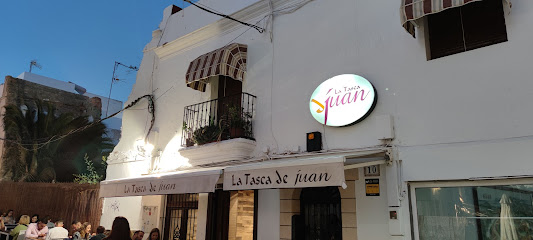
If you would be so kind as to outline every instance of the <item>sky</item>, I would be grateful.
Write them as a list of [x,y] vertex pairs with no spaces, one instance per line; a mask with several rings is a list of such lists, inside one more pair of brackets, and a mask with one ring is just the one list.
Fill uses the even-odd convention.
[[[108,97],[110,86],[115,60],[129,66],[139,66],[143,56],[143,48],[151,39],[152,31],[157,29],[162,18],[164,8],[172,4],[183,8],[189,6],[181,0],[96,0],[90,1],[68,0],[5,0],[0,2],[0,37],[0,82],[3,83],[5,76],[10,75],[16,77],[24,71],[29,71],[30,61],[35,59],[41,65],[42,69],[33,68],[32,73],[64,81],[70,81],[86,88],[88,92]],[[119,68],[116,76],[120,81],[114,84],[111,98],[125,102],[135,81],[136,71],[129,71],[125,68]]]

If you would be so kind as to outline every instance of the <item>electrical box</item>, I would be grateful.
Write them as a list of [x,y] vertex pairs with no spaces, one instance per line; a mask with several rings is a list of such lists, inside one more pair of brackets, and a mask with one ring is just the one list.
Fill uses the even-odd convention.
[[321,133],[319,132],[309,132],[311,133],[307,133],[307,152],[321,151],[322,149],[322,140]]

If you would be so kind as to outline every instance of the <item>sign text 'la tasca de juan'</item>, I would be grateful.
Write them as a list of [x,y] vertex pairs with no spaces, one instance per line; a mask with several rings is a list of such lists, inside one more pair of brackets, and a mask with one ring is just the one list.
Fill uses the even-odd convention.
[[319,122],[325,125],[338,127],[351,125],[361,121],[373,110],[377,101],[377,94],[374,88],[370,82],[364,78],[360,76],[352,74],[343,74],[331,78],[325,81],[316,88],[310,99],[309,105],[312,116]]

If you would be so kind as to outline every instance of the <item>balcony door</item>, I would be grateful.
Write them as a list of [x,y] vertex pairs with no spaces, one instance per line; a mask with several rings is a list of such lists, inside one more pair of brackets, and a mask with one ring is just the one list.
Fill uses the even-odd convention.
[[242,137],[237,135],[242,135],[245,133],[231,133],[230,118],[235,118],[235,116],[242,116],[242,105],[241,101],[242,93],[242,82],[231,78],[226,76],[219,76],[218,89],[217,117],[217,119],[224,121],[221,123],[227,125],[222,135],[222,139],[227,139],[237,137]]
[[224,76],[219,76],[218,89],[218,100],[219,98],[217,109],[218,109],[217,113],[217,117],[220,119],[223,115],[228,113],[230,107],[237,107],[239,110],[241,106],[242,83],[241,81],[235,80],[230,77]]
[[237,95],[240,95],[242,92],[242,82],[226,76],[219,76],[218,89],[218,97],[219,99],[225,97]]

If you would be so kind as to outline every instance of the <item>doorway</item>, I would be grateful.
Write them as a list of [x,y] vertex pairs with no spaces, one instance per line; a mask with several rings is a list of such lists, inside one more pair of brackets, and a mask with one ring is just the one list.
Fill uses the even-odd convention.
[[297,234],[296,239],[314,240],[316,239],[327,240],[338,240],[342,239],[342,226],[341,203],[341,196],[338,187],[320,187],[316,188],[308,188],[302,189],[300,196],[301,225],[300,230]]
[[242,82],[226,76],[219,76],[218,89],[218,101],[216,105],[217,109],[217,118],[220,122],[225,128],[221,138],[225,140],[228,139],[242,137],[245,135],[245,127],[242,120],[247,120],[243,111],[242,104]]
[[211,240],[255,240],[257,236],[256,230],[257,228],[257,192],[253,190],[230,191],[216,190],[215,192],[209,194],[208,213],[208,220],[206,228],[206,239]]
[[198,207],[198,194],[175,194],[173,195],[167,195],[166,213],[163,240],[196,240]]

